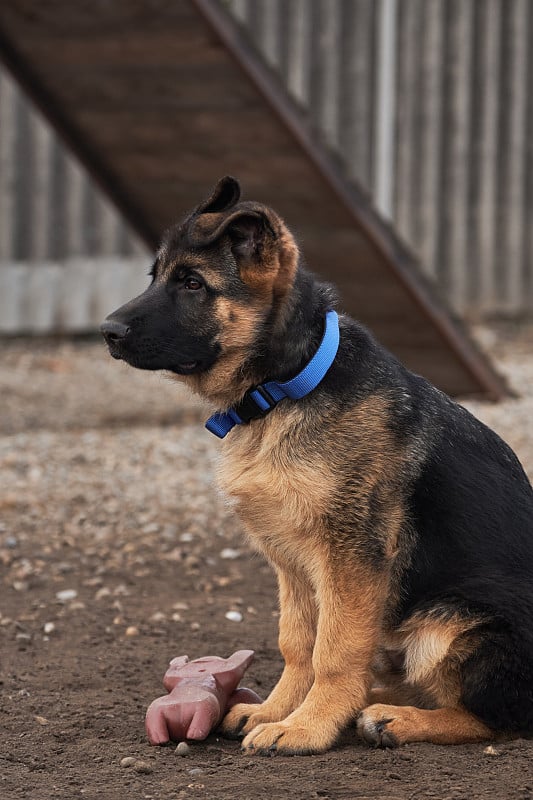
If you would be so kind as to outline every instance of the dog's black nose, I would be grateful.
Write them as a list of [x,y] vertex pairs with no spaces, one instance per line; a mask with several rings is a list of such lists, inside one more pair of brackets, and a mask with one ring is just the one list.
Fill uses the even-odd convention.
[[110,319],[106,319],[100,327],[100,330],[107,342],[117,342],[126,338],[130,331],[129,326],[117,321]]

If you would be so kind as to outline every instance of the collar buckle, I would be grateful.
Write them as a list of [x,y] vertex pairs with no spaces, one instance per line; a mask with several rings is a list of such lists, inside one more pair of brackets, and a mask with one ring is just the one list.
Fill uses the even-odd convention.
[[248,423],[252,420],[266,416],[278,403],[269,393],[264,386],[259,385],[247,391],[240,402],[233,407],[236,413],[243,423]]

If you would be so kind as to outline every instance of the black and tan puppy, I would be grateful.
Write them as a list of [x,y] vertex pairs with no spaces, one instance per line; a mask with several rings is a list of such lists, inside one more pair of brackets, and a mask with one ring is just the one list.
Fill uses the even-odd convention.
[[533,733],[533,491],[515,455],[498,436],[422,378],[409,372],[350,317],[340,317],[340,342],[312,390],[299,399],[283,398],[277,405],[263,389],[264,404],[250,388],[284,383],[299,375],[321,347],[326,314],[335,303],[331,287],[318,281],[301,266],[296,243],[280,218],[270,209],[253,202],[239,202],[240,188],[233,178],[224,178],[211,197],[165,236],[152,271],[150,288],[107,318],[102,328],[112,355],[140,368],[173,372],[222,412],[231,408],[244,423],[235,425],[224,440],[220,484],[231,497],[254,545],[269,559],[278,576],[281,608],[279,644],[286,665],[277,685],[262,706],[235,705],[222,723],[225,733],[244,736],[243,748],[250,752],[313,753],[330,748],[345,725],[357,718],[358,731],[367,742],[387,747],[417,740],[449,744],[489,739],[500,733]]

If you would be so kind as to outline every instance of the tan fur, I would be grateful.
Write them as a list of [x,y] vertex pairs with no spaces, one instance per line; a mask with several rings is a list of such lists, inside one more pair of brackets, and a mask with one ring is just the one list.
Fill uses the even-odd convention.
[[232,730],[237,727],[248,733],[259,724],[281,721],[302,704],[313,683],[314,675],[312,660],[318,617],[318,609],[315,596],[310,583],[278,569],[279,597],[280,601],[279,646],[285,663],[282,676],[266,701],[259,706],[240,704],[234,707],[224,722],[223,729]]
[[275,288],[277,295],[286,294],[292,286],[298,264],[299,252],[293,236],[281,218],[270,209],[263,208],[263,213],[275,234],[274,238],[266,238],[261,251],[255,259],[247,264],[241,265],[241,275],[243,279],[249,286],[260,289],[265,279]]
[[444,659],[456,634],[452,626],[444,626],[437,622],[428,619],[407,635],[405,645],[405,658],[406,680],[410,683],[414,684],[426,679]]
[[383,673],[378,677],[383,684],[369,693],[369,705],[360,715],[358,729],[361,736],[371,743],[391,745],[415,741],[425,741],[443,744],[465,743],[493,738],[493,732],[461,707],[460,665],[475,649],[480,641],[476,629],[484,620],[480,618],[463,618],[458,614],[451,614],[445,609],[435,609],[429,614],[415,614],[386,640],[386,644],[404,655],[404,672],[393,671],[388,677]]
[[264,310],[262,304],[245,305],[221,296],[216,302],[216,314],[222,328],[220,342],[222,349],[220,356],[212,369],[207,372],[184,377],[180,376],[180,380],[186,382],[193,391],[215,404],[223,407],[231,405],[236,399],[240,399],[249,387],[249,379],[242,374],[241,367],[247,352],[253,341],[259,325],[263,318]]
[[457,614],[450,615],[446,609],[434,609],[431,613],[414,615],[398,629],[385,635],[382,646],[403,655],[403,665],[402,680],[398,682],[397,677],[393,675],[392,685],[386,686],[387,696],[395,698],[396,703],[403,702],[398,698],[412,695],[426,698],[432,707],[441,706],[455,706],[459,701],[461,688],[458,669],[461,664],[475,649],[480,641],[475,629],[484,621],[480,618],[464,618]]
[[[225,717],[224,728],[229,731],[239,726],[244,716],[249,718],[243,729],[247,735],[243,742],[243,749],[253,752],[263,752],[272,747],[285,752],[320,752],[331,746],[341,729],[362,707],[368,691],[369,665],[379,634],[383,592],[383,577],[366,572],[358,572],[353,563],[340,562],[326,545],[315,549],[315,564],[309,565],[310,579],[304,598],[313,592],[317,610],[315,638],[311,614],[280,628],[280,645],[287,660],[282,679],[262,708],[237,706]],[[282,602],[282,618],[290,619],[295,609]],[[296,597],[297,582],[291,594]],[[292,713],[279,720],[292,707]],[[290,631],[297,636],[291,642]],[[354,593],[354,581],[359,589]],[[312,657],[308,661],[312,643]],[[312,666],[312,676],[309,670],[309,662]]]
[[[247,735],[242,745],[252,751],[264,750],[273,745],[286,752],[319,751],[331,746],[342,726],[364,706],[370,687],[372,657],[378,645],[386,640],[387,609],[395,606],[401,588],[394,575],[400,574],[409,557],[409,542],[405,532],[405,514],[397,487],[397,478],[415,465],[422,453],[400,451],[387,424],[388,398],[374,395],[334,420],[323,420],[328,436],[308,446],[308,420],[300,405],[273,411],[268,417],[238,429],[226,443],[218,482],[232,500],[254,545],[276,566],[280,583],[280,647],[286,665],[278,685],[260,709],[237,705],[223,721],[227,732],[239,728]],[[457,666],[473,649],[467,635],[478,622],[455,617],[419,615],[392,634],[396,648],[404,652],[406,675],[387,698],[425,697],[428,704],[457,707],[460,695]],[[359,540],[357,529],[342,533],[342,516],[336,527],[337,499],[340,504],[346,491],[343,481],[346,470],[350,477],[351,512],[365,531],[371,507],[378,497],[385,522],[381,530],[373,529],[377,547],[381,546],[390,567],[376,574],[364,563],[368,542],[365,535]],[[229,314],[229,305],[220,312]]]
[[460,744],[494,739],[494,733],[475,717],[460,707],[426,710],[413,707],[376,704],[364,709],[358,720],[358,732],[370,744],[400,745],[410,742],[429,742],[437,744]]
[[277,566],[283,569],[308,574],[309,570],[301,564],[313,560],[313,548],[320,543],[321,531],[320,521],[328,506],[330,496],[335,487],[335,478],[326,462],[315,458],[306,460],[304,455],[296,460],[290,438],[297,436],[298,425],[301,420],[301,410],[295,405],[288,413],[272,412],[268,417],[240,430],[228,443],[218,475],[220,485],[234,502],[236,510],[243,521],[254,545],[260,550]]
[[[375,396],[335,421],[332,447],[317,441],[310,454],[303,444],[307,421],[299,405],[240,429],[226,444],[219,482],[233,500],[255,546],[275,564],[280,580],[281,621],[280,646],[286,664],[281,680],[261,709],[237,705],[223,723],[227,731],[241,727],[246,736],[243,746],[251,751],[265,750],[274,743],[285,752],[318,751],[330,746],[342,726],[363,707],[370,687],[372,657],[381,641],[405,653],[405,680],[397,680],[395,690],[381,697],[420,700],[432,706],[448,706],[457,711],[460,693],[457,667],[476,646],[471,634],[480,621],[447,614],[415,615],[398,631],[383,630],[386,607],[395,603],[399,588],[393,580],[397,559],[408,559],[409,541],[403,541],[404,513],[396,491],[395,476],[404,469],[407,455],[397,450],[387,426],[387,399]],[[357,531],[350,531],[350,549],[343,545],[343,535],[335,529],[334,498],[344,491],[339,463],[352,462],[352,509],[359,509],[361,525],[365,523],[371,497],[378,492],[386,514],[382,545],[391,569],[374,574],[369,566],[363,566],[365,540],[358,549]],[[486,727],[455,713],[432,718],[440,724],[434,735],[443,739],[462,735],[486,738]],[[463,728],[446,732],[446,720],[459,720]],[[311,612],[314,598],[316,615]]]
[[[351,552],[335,547],[339,542],[333,518],[325,528],[324,520],[340,487],[342,476],[335,473],[335,453],[326,449],[322,460],[315,446],[310,454],[300,440],[307,431],[305,413],[297,405],[281,413],[274,411],[264,420],[238,430],[226,446],[219,476],[220,485],[232,499],[253,543],[276,566],[280,582],[280,648],[285,658],[285,669],[279,684],[260,709],[236,706],[223,723],[226,730],[236,729],[246,716],[244,747],[262,750],[269,738],[276,737],[278,749],[304,751],[324,750],[331,745],[343,725],[363,707],[370,681],[370,661],[381,632],[381,620],[387,593],[388,575],[361,567],[357,548]],[[365,486],[370,492],[387,466],[381,461],[363,477],[362,505]]]
[[[382,506],[383,524],[381,530],[373,529],[373,534],[381,543],[391,569],[385,613],[385,618],[396,604],[401,590],[399,579],[410,557],[410,542],[405,525],[405,511],[398,482],[399,476],[404,476],[408,470],[416,468],[419,455],[411,452],[404,452],[398,446],[388,425],[388,402],[387,397],[372,395],[348,411],[335,423],[328,456],[333,474],[339,476],[350,475],[350,488],[342,484],[338,490],[341,494],[350,493],[352,515],[356,512],[361,526],[367,523],[372,500],[378,497]],[[357,529],[349,532],[351,549],[359,544],[363,557],[368,547],[367,537],[358,538]]]
[[[225,445],[218,474],[219,485],[232,500],[254,543],[279,568],[301,571],[300,562],[314,562],[313,548],[332,538],[338,545],[343,536],[335,526],[334,499],[345,491],[340,465],[350,458],[354,463],[353,475],[358,474],[358,483],[353,486],[352,510],[359,510],[362,523],[367,518],[369,501],[373,493],[381,488],[384,502],[390,504],[383,546],[393,562],[397,553],[403,510],[395,494],[394,474],[402,462],[384,425],[386,405],[381,403],[381,398],[372,398],[336,421],[334,438],[326,421],[324,427],[326,434],[321,442],[315,441],[310,452],[307,437],[307,418],[299,405],[273,411],[267,418],[235,430]],[[357,531],[350,531],[351,547],[354,554],[357,548]],[[364,464],[358,471],[357,454],[364,452]],[[326,530],[324,519],[329,512],[329,517]],[[309,575],[310,569],[306,567],[303,571]],[[358,424],[364,418],[366,425]]]

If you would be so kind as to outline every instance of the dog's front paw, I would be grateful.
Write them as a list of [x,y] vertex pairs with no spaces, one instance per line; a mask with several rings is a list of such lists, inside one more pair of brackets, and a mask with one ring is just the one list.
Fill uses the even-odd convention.
[[230,709],[221,722],[219,728],[220,733],[226,738],[234,739],[244,737],[244,728],[249,718],[257,709],[257,705],[241,703],[238,703]]
[[260,724],[251,731],[242,742],[241,749],[244,753],[252,755],[306,755],[323,752],[334,743],[335,737],[321,729],[320,726],[310,727],[284,720],[285,721],[264,724]]
[[359,735],[366,743],[375,747],[390,748],[397,747],[405,741],[405,737],[402,733],[403,721],[401,717],[395,715],[395,711],[396,707],[384,704],[375,704],[368,707],[361,712],[357,720],[357,730]]
[[265,703],[259,704],[245,704],[241,703],[233,706],[223,719],[219,729],[223,736],[227,738],[241,738],[251,731],[259,724],[267,723],[280,720],[279,710]]

